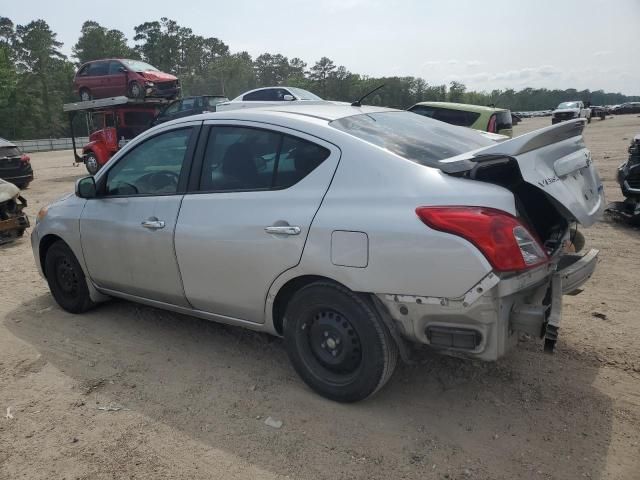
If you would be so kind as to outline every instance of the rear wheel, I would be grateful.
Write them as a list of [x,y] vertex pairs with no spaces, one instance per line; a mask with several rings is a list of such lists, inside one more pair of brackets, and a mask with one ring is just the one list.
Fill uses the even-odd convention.
[[128,90],[128,96],[131,98],[144,98],[144,90],[142,86],[136,81],[133,81],[129,83]]
[[318,282],[304,287],[293,296],[286,309],[284,328],[285,345],[289,358],[300,377],[315,391],[332,400],[343,402],[354,402],[367,398],[384,386],[395,369],[398,353],[397,347],[382,319],[365,298],[339,285],[328,282]]
[[87,170],[89,174],[94,175],[99,171],[100,167],[96,156],[93,152],[89,152],[85,157],[85,165]]
[[92,98],[91,94],[89,90],[85,88],[84,88],[79,91],[80,100],[83,101],[88,101],[92,99]]
[[70,313],[83,313],[95,305],[90,297],[86,279],[81,267],[72,251],[63,241],[59,240],[49,247],[46,254],[44,269],[46,278],[51,292],[58,305]]

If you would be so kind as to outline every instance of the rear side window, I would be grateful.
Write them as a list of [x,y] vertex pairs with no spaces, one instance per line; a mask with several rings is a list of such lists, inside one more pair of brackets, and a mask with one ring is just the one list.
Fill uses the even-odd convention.
[[252,128],[230,127],[215,127],[210,130],[206,148],[200,184],[200,191],[236,191],[282,189],[294,185],[310,173],[331,154],[329,150],[306,140],[272,131]]
[[378,112],[355,115],[338,119],[330,122],[330,126],[417,163],[438,168],[438,161],[493,144],[493,141],[486,138],[476,131],[469,129],[461,129],[409,112],[395,112]]
[[89,66],[89,71],[88,75],[91,76],[100,76],[107,75],[108,71],[108,62],[96,62],[90,65]]

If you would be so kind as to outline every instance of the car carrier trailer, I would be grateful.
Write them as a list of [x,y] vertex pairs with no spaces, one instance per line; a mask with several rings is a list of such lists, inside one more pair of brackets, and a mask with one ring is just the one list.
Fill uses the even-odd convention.
[[[89,173],[93,175],[125,144],[136,136],[149,128],[153,120],[162,108],[167,104],[168,100],[159,98],[133,99],[123,96],[113,97],[63,104],[63,112],[68,112],[75,163],[84,163]],[[83,113],[87,115],[89,133],[89,142],[82,146],[82,155],[77,154],[76,138],[74,127],[74,120],[79,113]]]

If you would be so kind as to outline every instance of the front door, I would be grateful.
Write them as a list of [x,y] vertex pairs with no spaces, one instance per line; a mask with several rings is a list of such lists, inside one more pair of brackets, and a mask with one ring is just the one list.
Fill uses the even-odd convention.
[[199,126],[192,125],[169,128],[139,143],[127,151],[97,179],[99,197],[87,201],[80,222],[80,230],[83,254],[91,279],[98,287],[176,305],[188,306],[184,296],[174,249],[173,237],[179,210],[187,180],[189,166],[196,137],[195,132]]
[[187,298],[195,309],[263,324],[266,295],[273,281],[283,272],[299,263],[312,220],[330,183],[340,157],[339,151],[335,146],[298,132],[246,122],[207,122],[211,125],[204,128],[201,138],[206,141],[198,187],[184,197],[179,216],[175,239],[177,256]]
[[119,61],[109,61],[108,73],[103,77],[104,87],[103,95],[106,97],[112,96],[127,95],[127,75],[123,65]]

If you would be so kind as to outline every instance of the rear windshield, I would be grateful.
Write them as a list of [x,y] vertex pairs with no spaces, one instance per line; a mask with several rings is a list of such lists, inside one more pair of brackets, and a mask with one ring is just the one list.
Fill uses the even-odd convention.
[[21,154],[18,148],[16,147],[0,147],[0,158],[20,156]]
[[331,126],[407,159],[423,165],[437,167],[438,161],[490,145],[495,143],[473,130],[453,126],[409,112],[379,112],[375,113],[355,115],[338,119],[330,122]]
[[497,131],[505,129],[512,129],[512,117],[510,111],[500,111],[496,113],[497,127]]
[[445,122],[454,125],[468,127],[474,124],[479,117],[481,113],[453,109],[422,105],[415,105],[410,111],[424,116]]
[[314,94],[306,90],[294,87],[288,87],[289,90],[293,93],[301,100],[310,100],[317,101],[322,100],[321,98]]

